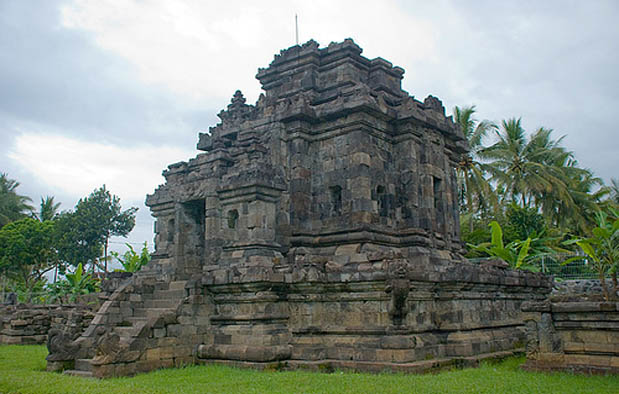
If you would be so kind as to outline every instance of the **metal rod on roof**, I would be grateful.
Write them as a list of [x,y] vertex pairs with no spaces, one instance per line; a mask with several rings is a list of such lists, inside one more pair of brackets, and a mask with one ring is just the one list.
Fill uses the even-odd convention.
[[298,25],[298,17],[296,13],[295,14],[295,29],[296,45],[299,45]]

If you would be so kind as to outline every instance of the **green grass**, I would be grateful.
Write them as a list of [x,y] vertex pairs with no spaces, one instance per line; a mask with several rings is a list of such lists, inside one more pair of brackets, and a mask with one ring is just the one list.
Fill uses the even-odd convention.
[[365,374],[336,372],[329,374],[306,372],[265,372],[237,369],[221,366],[193,366],[180,369],[162,370],[129,378],[118,378],[101,380],[80,378],[45,372],[45,358],[47,351],[44,346],[0,346],[0,393],[7,393],[170,393],[390,393],[614,393],[619,393],[619,376],[581,376],[564,373],[545,374],[524,372],[517,367],[525,360],[521,358],[509,359],[499,363],[487,363],[476,369],[446,371],[435,375]]

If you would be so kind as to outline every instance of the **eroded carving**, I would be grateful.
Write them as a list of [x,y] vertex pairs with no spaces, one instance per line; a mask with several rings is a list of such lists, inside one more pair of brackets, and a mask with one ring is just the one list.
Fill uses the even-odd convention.
[[385,291],[391,294],[391,299],[389,305],[389,314],[395,325],[401,325],[408,312],[408,296],[410,289],[410,281],[407,277],[408,269],[408,263],[404,260],[391,261],[388,265],[389,273],[389,281]]
[[47,347],[49,354],[45,359],[49,361],[62,361],[75,359],[76,354],[79,349],[78,345],[74,343],[73,336],[59,329],[51,329],[48,333]]

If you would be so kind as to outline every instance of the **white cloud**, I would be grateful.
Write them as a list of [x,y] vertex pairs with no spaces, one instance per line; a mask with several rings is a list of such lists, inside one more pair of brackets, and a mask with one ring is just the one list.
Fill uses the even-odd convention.
[[394,61],[393,55],[408,62],[420,60],[437,62],[435,43],[439,30],[437,25],[403,11],[396,1],[371,1],[349,0],[335,2],[328,0],[282,2],[273,0],[262,1],[258,7],[255,2],[222,2],[194,0],[177,1],[76,0],[62,9],[62,25],[67,28],[91,32],[97,45],[126,59],[136,67],[140,79],[147,84],[162,84],[186,99],[195,100],[227,100],[237,88],[241,88],[251,103],[255,101],[261,88],[254,78],[257,68],[267,66],[275,53],[294,44],[294,14],[299,14],[300,42],[313,38],[323,45],[349,37],[354,38],[366,51],[366,56],[373,57],[380,56]]
[[114,194],[118,195],[125,202],[143,202],[147,193],[152,193],[156,187],[164,181],[161,172],[168,164],[193,157],[195,152],[177,148],[145,145],[132,147],[124,147],[93,141],[84,141],[63,136],[35,133],[24,133],[17,137],[15,143],[8,156],[36,178],[40,182],[50,188],[79,198],[85,196],[103,184]]

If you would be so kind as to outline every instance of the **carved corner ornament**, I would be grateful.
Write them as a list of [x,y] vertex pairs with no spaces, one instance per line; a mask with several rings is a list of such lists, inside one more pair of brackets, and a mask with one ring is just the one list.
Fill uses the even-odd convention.
[[46,358],[47,361],[63,361],[74,360],[79,349],[78,345],[74,343],[73,336],[70,334],[58,329],[51,329],[48,333],[47,347],[49,354]]
[[401,325],[409,310],[408,301],[408,296],[410,289],[410,281],[408,278],[408,263],[404,260],[395,260],[388,263],[388,282],[385,291],[391,295],[388,312],[395,325]]

